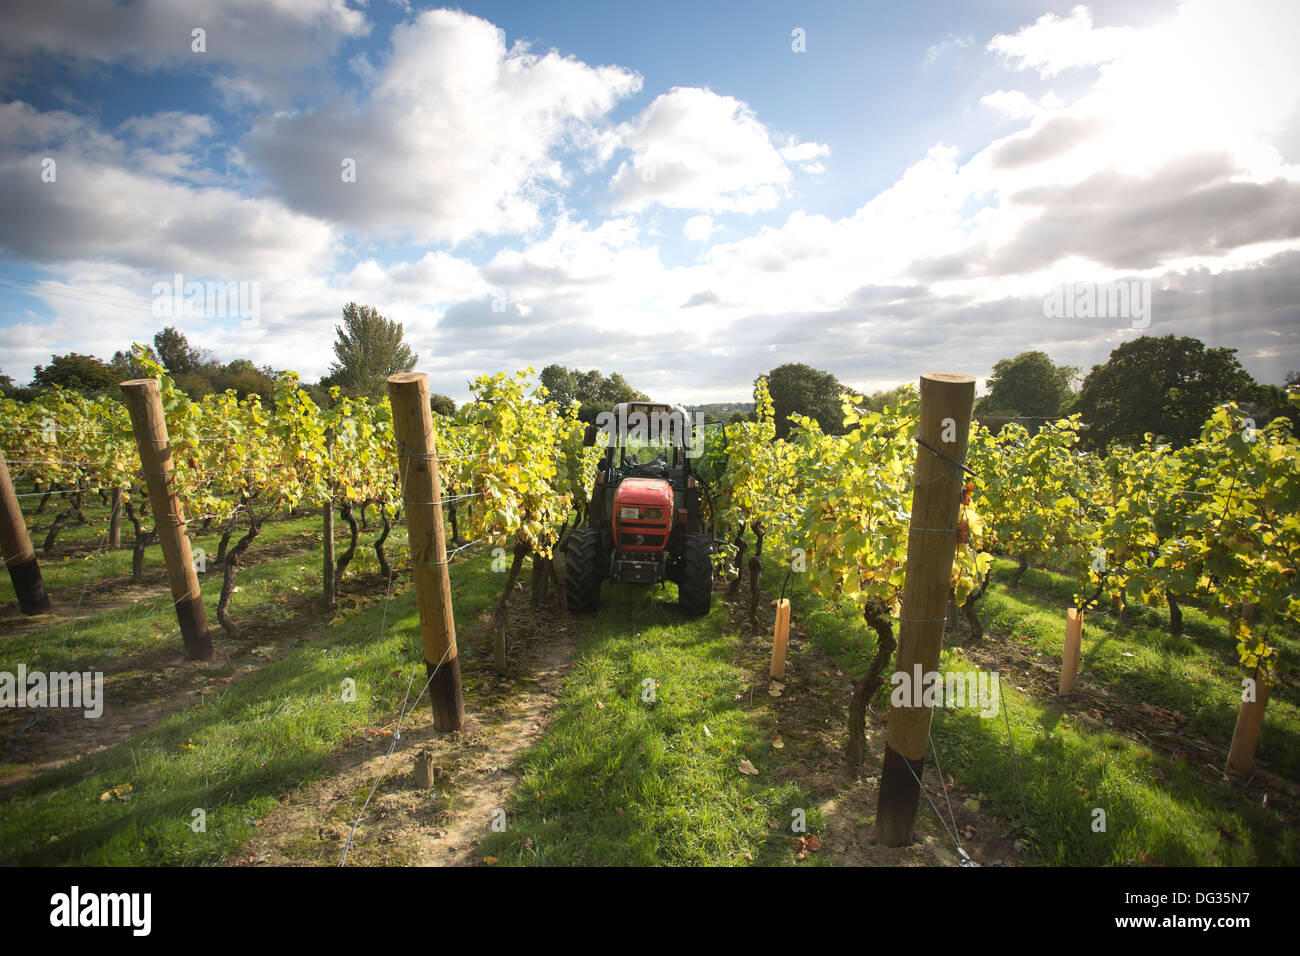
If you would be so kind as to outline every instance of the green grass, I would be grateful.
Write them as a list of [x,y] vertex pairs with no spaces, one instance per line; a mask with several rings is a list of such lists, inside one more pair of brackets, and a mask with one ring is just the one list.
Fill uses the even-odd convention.
[[[417,621],[410,593],[398,595],[385,612],[381,604],[344,598],[338,617],[305,616],[319,589],[318,517],[268,523],[241,570],[232,612],[246,636],[233,645],[213,622],[217,650],[274,642],[278,659],[238,675],[216,663],[188,678],[234,677],[124,742],[28,780],[0,801],[0,863],[156,865],[214,863],[237,854],[257,831],[254,824],[294,791],[327,773],[334,757],[366,730],[393,720],[414,672],[416,690],[423,674]],[[773,751],[776,711],[754,692],[742,661],[747,648],[719,592],[708,617],[688,621],[676,610],[674,586],[653,590],[607,586],[592,631],[581,639],[546,732],[517,762],[522,781],[506,804],[508,829],[486,838],[479,852],[509,865],[788,865],[791,809],[806,808],[810,833],[825,828],[817,808],[828,794],[811,792],[794,743]],[[1087,718],[1081,701],[1060,703],[1040,687],[1027,694],[1002,681],[1016,758],[1012,759],[1002,715],[983,720],[973,711],[939,711],[932,736],[945,772],[982,798],[985,810],[1030,843],[1030,862],[1071,865],[1127,864],[1147,857],[1172,865],[1300,863],[1300,833],[1260,807],[1258,796],[1205,770],[1220,754],[1173,759],[1141,739]],[[98,552],[102,525],[66,528],[59,545],[76,548],[68,561],[43,561],[45,578],[67,616],[88,582],[83,618],[10,633],[0,645],[0,668],[80,669],[108,662],[106,720],[115,696],[149,692],[149,670],[179,659],[180,640],[156,545],[149,550],[145,571],[157,596],[129,591],[130,550]],[[1235,650],[1222,622],[1185,607],[1185,638],[1170,638],[1163,609],[1133,609],[1126,623],[1096,611],[1086,617],[1080,691],[1132,709],[1143,702],[1187,714],[1186,724],[1138,726],[1147,736],[1194,734],[1226,753],[1239,701]],[[991,635],[968,651],[1058,662],[1071,583],[1050,571],[1030,570],[1016,592],[1004,586],[1012,564],[998,561],[984,614]],[[851,677],[863,673],[875,640],[855,611],[813,598],[796,575],[791,589],[797,625]],[[502,581],[482,552],[451,567],[468,706],[484,698],[486,669],[464,646],[469,623],[497,599]],[[1285,683],[1274,691],[1258,753],[1261,768],[1300,779],[1300,714],[1293,688]],[[219,567],[200,578],[210,614],[220,587]],[[360,541],[357,572],[375,570],[370,531]],[[948,642],[943,667],[966,670],[968,652]],[[357,703],[342,701],[343,678],[357,682]],[[206,833],[191,830],[194,808],[207,811]],[[1293,634],[1277,641],[1290,660],[1300,650]],[[784,573],[769,568],[764,583],[775,594]],[[1106,832],[1092,830],[1097,808],[1106,811]],[[0,603],[14,600],[8,579],[0,581]],[[215,554],[217,535],[207,534],[196,543]],[[740,761],[751,760],[759,775],[740,774]],[[654,681],[655,700],[642,699],[646,680]],[[182,680],[159,685],[179,694]]]
[[[254,833],[254,824],[289,791],[324,774],[331,755],[366,728],[392,718],[410,686],[418,693],[424,674],[417,616],[410,593],[396,596],[387,610],[385,637],[379,638],[385,611],[380,603],[342,618],[319,633],[301,635],[286,656],[240,678],[195,705],[170,715],[126,742],[41,775],[17,788],[0,806],[0,862],[31,864],[144,865],[214,863],[237,851]],[[180,641],[169,601],[145,611],[109,611],[77,623],[75,654],[82,658],[111,651],[128,655],[168,640],[176,651]],[[320,558],[318,549],[241,570],[245,588],[233,610],[257,641],[256,620],[274,594],[294,582],[310,590]],[[494,600],[499,579],[487,571],[489,558],[481,555],[454,566],[451,583],[458,620],[467,621]],[[6,642],[1,670],[31,659],[22,650],[34,641],[45,645],[33,657],[48,668],[68,657],[55,643],[64,625],[54,632]],[[195,808],[206,811],[206,832],[196,833],[190,826]],[[343,679],[356,681],[356,702],[343,702]],[[113,688],[106,684],[106,717],[111,714]],[[129,786],[124,799],[104,793]],[[286,522],[280,531],[294,535],[296,522]],[[218,656],[225,640],[217,631]],[[93,566],[109,556],[86,559]]]
[[[1126,612],[1127,623],[1121,624],[1116,615],[1094,610],[1085,615],[1081,669],[1090,680],[1136,703],[1144,702],[1182,712],[1189,717],[1186,729],[1222,743],[1226,754],[1240,706],[1242,670],[1237,662],[1235,644],[1222,620],[1212,618],[1196,607],[1184,607],[1184,636],[1170,636],[1166,609],[1135,607]],[[986,617],[993,628],[1059,661],[1063,649],[1065,608],[1071,603],[1072,584],[1065,576],[1036,568],[1026,573],[1019,589],[992,588],[986,599]],[[1261,734],[1256,756],[1257,763],[1293,780],[1300,780],[1300,712],[1293,689],[1285,682],[1276,687],[1268,703],[1265,732]],[[1273,638],[1284,658],[1295,661],[1300,645],[1292,635],[1274,633]],[[998,577],[1007,578],[1014,563],[1000,560],[997,567]]]
[[[485,840],[481,852],[506,864],[579,865],[723,865],[774,864],[791,860],[787,825],[794,807],[808,808],[808,832],[817,832],[822,823],[810,796],[792,782],[774,783],[768,745],[774,726],[771,710],[755,705],[735,663],[737,636],[725,633],[727,611],[719,594],[708,617],[688,621],[676,611],[674,585],[655,591],[616,585],[604,589],[594,631],[579,647],[553,719],[543,739],[522,758],[523,780],[507,807],[508,829]],[[750,760],[760,774],[751,777],[738,771],[741,760]],[[655,701],[642,699],[646,680],[655,681]],[[770,817],[784,822],[776,832],[769,825]]]
[[[1141,861],[1144,855],[1162,863],[1181,865],[1271,865],[1300,863],[1300,835],[1236,787],[1184,760],[1165,757],[1142,742],[1085,722],[1074,714],[1079,707],[1019,692],[1007,679],[1000,683],[1007,712],[986,720],[973,710],[939,710],[931,736],[944,770],[968,790],[981,792],[994,815],[1027,836],[1034,861],[1058,865],[1116,865]],[[1226,629],[1197,610],[1185,609],[1186,638],[1169,638],[1158,613],[1139,612],[1132,628],[1095,611],[1086,617],[1081,686],[1104,686],[1115,698],[1178,709],[1189,715],[1188,727],[1218,742],[1225,757],[1240,697]],[[982,647],[1017,641],[1059,664],[1070,585],[1057,574],[1031,570],[1017,592],[997,581],[986,596],[989,633]],[[810,639],[854,676],[864,672],[875,641],[854,611],[810,595],[796,576],[790,591],[796,620],[807,628]],[[1258,762],[1295,780],[1299,746],[1295,701],[1284,686],[1271,698]],[[943,652],[941,669],[970,670],[963,649],[949,646]],[[1105,832],[1093,830],[1096,809],[1105,810]],[[765,578],[779,587],[783,570],[769,568]],[[1000,561],[994,578],[1005,578],[1014,564]],[[1014,743],[1014,757],[1006,739],[1008,722]]]

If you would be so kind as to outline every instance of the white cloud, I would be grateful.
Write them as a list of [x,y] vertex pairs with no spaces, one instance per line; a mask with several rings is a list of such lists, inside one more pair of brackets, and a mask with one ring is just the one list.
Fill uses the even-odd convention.
[[812,174],[823,174],[827,168],[817,158],[831,155],[829,145],[816,142],[809,142],[797,143],[792,140],[791,144],[781,150],[782,158],[788,162],[797,163],[802,171]]
[[[289,211],[275,193],[249,199],[227,182],[200,183],[176,157],[211,145],[199,122],[145,116],[108,133],[69,114],[0,105],[0,200],[7,205],[0,242],[28,259],[60,262],[60,277],[87,291],[138,289],[165,260],[238,278],[263,276],[264,324],[249,330],[208,323],[186,331],[199,345],[320,375],[341,303],[356,298],[403,322],[435,389],[459,397],[473,373],[550,362],[623,371],[633,383],[665,398],[742,396],[756,372],[796,357],[857,383],[887,385],[933,367],[985,372],[995,359],[1042,347],[1060,361],[1087,366],[1134,332],[1110,325],[1045,323],[1041,297],[1057,283],[1141,276],[1167,287],[1152,332],[1198,335],[1279,367],[1300,357],[1300,174],[1269,142],[1295,113],[1300,73],[1288,39],[1300,32],[1294,7],[1276,4],[1252,20],[1230,4],[1196,0],[1154,27],[1080,42],[1097,75],[1067,104],[1043,90],[1037,73],[1067,68],[1052,33],[1024,31],[1003,52],[1028,71],[1029,92],[1003,77],[979,102],[1024,126],[974,152],[938,143],[891,185],[840,219],[795,209],[777,225],[714,244],[688,265],[665,266],[657,231],[676,219],[657,207],[687,209],[683,233],[692,242],[716,241],[721,213],[766,209],[787,194],[796,168],[813,169],[830,153],[827,144],[774,137],[741,101],[704,90],[672,90],[620,128],[606,122],[607,110],[640,82],[634,73],[500,48],[494,28],[459,13],[427,14],[400,32],[366,99],[336,99],[315,112],[272,117],[249,144],[277,190],[312,215]],[[24,317],[0,352],[10,374],[57,351],[118,348],[129,335],[157,330],[153,318],[55,297],[56,323]],[[367,235],[340,268],[332,257],[345,230],[382,232],[390,223],[416,236],[506,235],[509,245],[479,265],[465,250],[417,250],[398,263]],[[562,202],[573,164],[595,170],[622,146],[630,151],[610,181],[616,216],[585,221]],[[355,148],[368,210],[336,204],[337,157]],[[46,148],[70,157],[68,192],[44,194],[33,183]],[[295,194],[291,177],[310,179],[319,161],[324,177]],[[526,90],[517,111],[497,107]],[[656,164],[654,182],[640,179],[646,161]],[[1089,24],[1076,10],[1066,29]]]
[[1037,69],[1043,77],[1052,77],[1070,68],[1097,65],[1115,60],[1133,49],[1138,32],[1130,27],[1093,28],[1090,10],[1081,5],[1075,7],[1067,19],[1049,13],[1042,16],[1032,25],[1024,28],[1015,34],[999,34],[988,43],[988,49],[1016,62],[1017,67]]
[[[569,182],[557,151],[610,149],[601,140],[608,110],[641,87],[639,75],[614,67],[594,67],[558,53],[534,54],[518,43],[507,53],[493,24],[459,12],[436,9],[394,29],[391,55],[379,69],[375,87],[362,101],[343,95],[314,110],[265,117],[257,123],[247,142],[249,156],[262,167],[281,196],[296,209],[375,235],[457,243],[473,236],[526,233],[539,225],[539,206]],[[356,182],[343,182],[340,169],[345,159],[356,160]]]
[[951,34],[942,41],[927,48],[924,58],[925,63],[930,64],[935,62],[948,52],[955,49],[967,48],[973,44],[974,40],[972,36],[956,36]]
[[[341,0],[195,0],[182,4],[166,0],[140,0],[127,4],[98,0],[43,0],[38,4],[6,4],[4,30],[0,32],[0,76],[23,76],[55,58],[83,64],[124,65],[144,71],[160,69],[212,70],[228,92],[238,89],[251,100],[279,100],[313,89],[320,79],[318,72],[344,40],[365,35],[370,28],[364,14]],[[206,53],[192,50],[192,30],[202,27],[206,32]]]
[[793,175],[780,151],[774,145],[765,126],[744,102],[700,88],[677,87],[659,96],[637,117],[620,128],[624,145],[633,152],[631,158],[622,162],[610,182],[613,208],[618,211],[641,211],[656,203],[667,207],[712,212],[734,211],[750,213],[776,207]]
[[1051,91],[1038,100],[1034,100],[1021,90],[999,90],[992,93],[986,94],[979,99],[981,105],[1010,118],[1019,119],[1036,117],[1044,112],[1060,108],[1066,104]]
[[[122,123],[118,137],[66,112],[42,112],[20,101],[0,105],[0,200],[7,212],[0,220],[0,250],[12,257],[49,264],[92,259],[163,271],[177,270],[243,279],[320,267],[332,251],[332,233],[324,222],[290,212],[274,198],[250,197],[227,185],[216,184],[214,175],[197,167],[191,153],[161,152],[146,145],[152,141],[170,149],[179,140],[193,144],[211,132],[204,118],[182,113],[162,113]],[[42,160],[54,159],[54,182],[42,182]]]
[[700,214],[688,218],[684,224],[684,235],[692,241],[699,242],[707,241],[717,229],[713,217],[706,214]]

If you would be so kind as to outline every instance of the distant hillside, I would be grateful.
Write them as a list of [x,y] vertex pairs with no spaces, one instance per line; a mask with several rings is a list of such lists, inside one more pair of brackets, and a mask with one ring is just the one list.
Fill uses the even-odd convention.
[[711,415],[718,420],[725,421],[729,419],[733,413],[738,411],[747,415],[755,411],[755,406],[753,402],[743,403],[737,402],[729,403],[714,403],[689,406],[690,411]]

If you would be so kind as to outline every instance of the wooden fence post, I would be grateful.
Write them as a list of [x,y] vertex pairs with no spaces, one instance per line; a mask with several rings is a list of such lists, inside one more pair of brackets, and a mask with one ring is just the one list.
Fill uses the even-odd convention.
[[173,464],[165,418],[157,379],[149,378],[121,382],[132,424],[146,485],[166,566],[170,588],[187,658],[209,660],[212,654],[212,645],[186,527],[186,521],[181,504],[172,487]]
[[388,389],[393,411],[394,432],[399,446],[399,476],[407,520],[412,568],[435,728],[440,731],[460,730],[464,719],[464,706],[444,534],[440,475],[432,438],[433,428],[427,378],[424,373],[402,373],[388,377]]
[[785,667],[791,609],[789,599],[781,598],[778,603],[774,629],[774,639],[770,670],[770,677],[777,680],[783,679]]
[[0,548],[22,612],[29,615],[51,611],[51,602],[42,580],[37,557],[32,547],[18,499],[2,452],[0,452]]
[[1227,764],[1229,770],[1247,774],[1254,767],[1254,757],[1259,736],[1261,732],[1270,691],[1269,685],[1258,675],[1254,678],[1255,686],[1254,700],[1242,701],[1231,741]]
[[[950,577],[957,544],[957,524],[965,477],[963,471],[976,383],[973,376],[933,372],[921,377],[918,441],[896,669],[911,679],[916,669],[923,675],[937,671],[946,615]],[[911,842],[933,710],[916,694],[908,707],[891,707],[878,802],[877,833],[882,844],[897,846]]]
[[1081,651],[1081,638],[1084,615],[1082,610],[1072,607],[1067,609],[1067,624],[1063,650],[1062,667],[1058,685],[1058,695],[1063,696],[1072,692],[1075,684]]
[[[1227,769],[1247,774],[1253,767],[1258,738],[1261,732],[1270,691],[1269,686],[1257,671],[1254,677],[1254,700],[1246,700],[1243,687],[1243,697],[1230,746]],[[1243,601],[1241,615],[1244,623],[1252,624],[1255,616],[1255,605]]]

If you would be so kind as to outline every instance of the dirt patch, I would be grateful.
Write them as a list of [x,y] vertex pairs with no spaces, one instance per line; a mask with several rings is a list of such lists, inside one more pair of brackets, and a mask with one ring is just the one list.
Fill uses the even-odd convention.
[[[435,731],[426,701],[399,725],[398,714],[336,755],[326,777],[289,795],[275,812],[259,823],[260,834],[229,862],[236,865],[338,865],[347,846],[347,865],[480,865],[483,861],[477,849],[519,779],[518,760],[541,736],[549,722],[564,675],[580,638],[591,626],[559,609],[558,595],[542,610],[528,608],[525,595],[516,594],[509,614],[513,645],[504,677],[492,673],[492,630],[486,613],[460,642],[467,715],[463,729],[449,734]],[[428,758],[434,782],[427,790],[416,782],[416,760]]]

